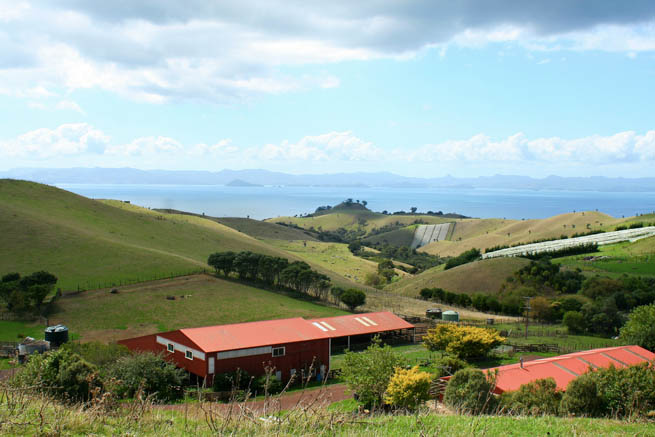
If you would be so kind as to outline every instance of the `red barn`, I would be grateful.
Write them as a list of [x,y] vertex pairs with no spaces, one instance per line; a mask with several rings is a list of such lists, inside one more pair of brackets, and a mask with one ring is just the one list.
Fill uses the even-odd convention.
[[[590,350],[514,364],[487,369],[483,372],[497,372],[495,393],[499,394],[505,392],[518,390],[520,386],[540,379],[551,378],[555,380],[558,389],[565,391],[569,383],[574,379],[592,369],[614,367],[621,368],[642,363],[654,362],[655,354],[639,346],[617,346]],[[451,377],[444,377],[445,381]]]
[[313,363],[314,369],[329,370],[332,340],[350,343],[351,337],[359,338],[392,332],[411,332],[415,327],[389,312],[379,312],[308,320],[296,318],[182,329],[118,341],[132,350],[148,351],[163,353],[179,367],[201,378],[206,378],[208,385],[212,382],[214,374],[242,369],[253,375],[262,375],[266,366],[274,367],[278,379],[287,380],[296,372],[307,371]]

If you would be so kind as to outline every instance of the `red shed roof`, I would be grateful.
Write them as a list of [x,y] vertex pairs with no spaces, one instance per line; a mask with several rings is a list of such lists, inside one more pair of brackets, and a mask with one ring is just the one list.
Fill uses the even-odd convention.
[[536,380],[552,377],[555,381],[559,390],[565,390],[570,381],[587,372],[591,368],[606,368],[612,366],[619,368],[655,360],[655,354],[638,346],[619,346],[579,352],[526,362],[521,367],[520,363],[487,369],[486,372],[498,371],[496,382],[496,393],[516,390],[522,385]]
[[307,320],[300,318],[283,319],[183,329],[160,334],[163,338],[174,333],[181,333],[196,347],[200,348],[204,352],[217,352],[277,345],[297,342],[373,333],[413,328],[414,326],[397,316],[389,312],[378,312]]
[[328,338],[323,332],[315,330],[304,318],[296,318],[262,321],[234,324],[182,329],[179,331],[205,352],[216,352],[265,346]]
[[414,326],[403,319],[390,312],[374,312],[376,313],[356,314],[325,318],[311,319],[309,321],[316,331],[322,332],[333,338],[346,336],[350,336],[414,328]]

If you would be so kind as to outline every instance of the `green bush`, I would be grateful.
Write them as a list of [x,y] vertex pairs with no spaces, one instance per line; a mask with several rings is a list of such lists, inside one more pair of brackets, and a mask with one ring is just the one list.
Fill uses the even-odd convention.
[[108,368],[107,375],[113,381],[109,389],[118,396],[130,398],[135,396],[141,390],[146,395],[152,395],[155,400],[165,402],[177,400],[183,396],[183,371],[164,359],[161,355],[146,352],[125,356],[119,359]]
[[251,389],[252,382],[252,378],[246,370],[238,369],[231,372],[219,373],[214,376],[213,384],[212,387],[215,392],[225,392],[235,390],[244,390]]
[[488,378],[483,372],[477,369],[467,368],[458,371],[451,377],[446,388],[444,396],[444,403],[449,406],[460,412],[476,415],[494,411],[497,405],[497,401],[492,392],[494,385],[492,378]]
[[578,311],[567,311],[564,315],[563,319],[563,323],[571,334],[575,334],[584,333],[586,324],[584,317],[582,313]]
[[557,415],[562,397],[562,392],[557,390],[556,381],[552,378],[540,379],[527,384],[522,385],[517,391],[505,393],[501,396],[501,406],[507,413],[538,416],[543,415]]
[[562,399],[561,410],[566,413],[581,416],[599,417],[603,416],[620,418],[647,414],[655,409],[655,368],[646,364],[619,369],[612,367],[589,372],[577,378],[570,383]]
[[33,354],[12,382],[17,386],[35,388],[40,391],[55,396],[60,399],[74,402],[85,401],[89,399],[92,390],[102,387],[102,382],[97,374],[97,368],[86,361],[80,356],[64,349],[60,349],[43,354]]
[[636,307],[630,314],[626,323],[620,330],[620,336],[623,341],[629,344],[635,344],[653,351],[655,350],[655,304]]
[[436,377],[448,376],[453,374],[462,369],[466,368],[470,366],[466,361],[456,357],[448,355],[445,355],[433,363],[438,369]]
[[352,288],[347,290],[341,294],[340,299],[344,304],[348,306],[352,312],[357,306],[363,305],[366,301],[366,295],[363,291],[356,289]]
[[283,383],[272,375],[263,375],[256,379],[254,386],[259,395],[264,393],[271,394],[277,394],[281,392],[284,388]]
[[456,257],[450,258],[446,263],[444,270],[447,270],[457,266],[471,262],[476,260],[480,258],[481,254],[479,249],[473,248],[462,253]]

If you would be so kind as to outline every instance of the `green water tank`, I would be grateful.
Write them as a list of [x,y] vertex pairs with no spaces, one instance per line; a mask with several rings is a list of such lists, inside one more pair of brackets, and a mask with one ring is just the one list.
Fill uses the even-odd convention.
[[459,322],[459,313],[455,311],[449,311],[451,310],[447,311],[442,312],[442,320],[447,321]]

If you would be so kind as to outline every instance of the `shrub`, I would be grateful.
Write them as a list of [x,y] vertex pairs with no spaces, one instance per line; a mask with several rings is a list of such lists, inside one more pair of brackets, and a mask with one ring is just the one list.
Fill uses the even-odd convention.
[[430,351],[443,350],[459,358],[465,359],[486,356],[492,349],[505,341],[496,330],[466,326],[459,326],[451,324],[443,324],[429,330],[427,335],[424,339],[424,344]]
[[428,300],[432,299],[433,295],[433,289],[429,288],[423,288],[420,292],[421,299]]
[[465,361],[456,357],[448,355],[446,355],[435,361],[434,366],[438,368],[438,372],[437,377],[449,376],[462,369],[469,367],[470,365]]
[[381,347],[379,339],[375,339],[367,350],[359,353],[347,351],[345,355],[343,370],[343,378],[346,383],[356,394],[359,402],[365,406],[374,407],[382,405],[384,394],[389,384],[390,379],[395,372],[395,368],[404,366],[405,360],[388,346]]
[[272,394],[277,394],[281,392],[284,388],[282,382],[270,374],[261,376],[255,380],[254,387],[259,394],[265,394],[263,393]]
[[66,349],[61,349],[42,354],[35,354],[31,356],[26,364],[12,382],[17,385],[23,387],[33,387],[42,392],[53,395],[63,400],[76,402],[88,400],[93,389],[102,387],[102,382],[97,374],[97,368],[78,355]]
[[68,342],[61,346],[61,349],[65,349],[77,354],[90,363],[97,366],[101,371],[122,357],[130,355],[130,351],[126,346],[113,343],[114,344],[106,344],[98,342],[79,343],[77,342]]
[[507,412],[533,416],[544,415],[557,415],[563,392],[557,390],[555,379],[549,378],[547,379],[540,379],[523,385],[516,391],[502,394],[501,401],[502,406]]
[[219,373],[214,376],[212,387],[214,391],[221,392],[236,390],[244,390],[250,387],[251,383],[251,378],[247,371],[238,369],[236,371]]
[[477,369],[468,368],[457,371],[449,381],[444,394],[444,403],[460,412],[476,415],[493,411],[497,405],[497,401],[492,392],[494,387],[493,380],[484,375],[483,372]]
[[341,294],[340,299],[344,304],[348,306],[351,311],[354,311],[355,308],[362,305],[366,302],[366,295],[363,291],[356,289],[352,288],[347,290]]
[[395,407],[411,410],[415,409],[424,402],[429,399],[429,391],[432,375],[427,372],[419,371],[418,366],[415,366],[409,369],[396,368],[395,372],[390,379],[385,395],[385,402]]
[[578,311],[569,311],[564,314],[563,323],[567,328],[570,333],[574,334],[583,333],[585,330],[586,323],[583,315]]
[[635,308],[630,314],[626,323],[620,330],[620,336],[623,341],[629,344],[635,344],[653,351],[655,350],[655,304],[651,304]]
[[165,360],[161,356],[146,352],[122,357],[110,366],[107,373],[114,381],[111,389],[118,397],[134,397],[141,389],[145,395],[152,395],[156,400],[164,402],[173,401],[182,397],[183,393],[182,383],[183,379],[183,371]]
[[445,270],[464,264],[474,261],[480,258],[481,254],[479,249],[473,248],[466,251],[455,257],[448,260],[444,268]]

